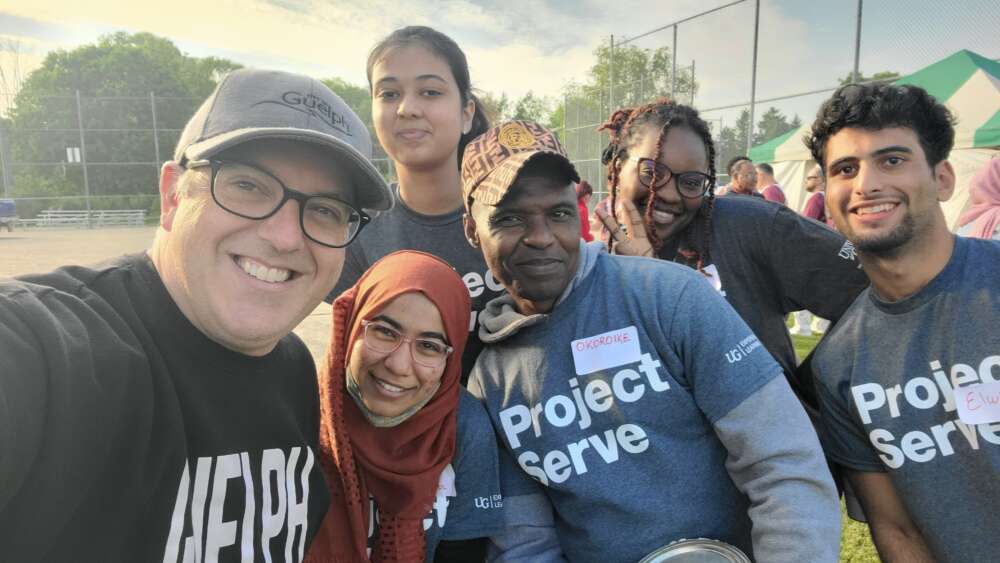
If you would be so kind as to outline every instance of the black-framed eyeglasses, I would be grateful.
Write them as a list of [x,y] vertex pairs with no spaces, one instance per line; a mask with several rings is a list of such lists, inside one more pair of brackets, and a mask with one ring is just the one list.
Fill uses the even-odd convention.
[[294,200],[299,203],[300,227],[307,238],[321,245],[334,248],[340,248],[348,245],[371,219],[369,215],[332,195],[322,194],[309,195],[289,188],[280,180],[264,170],[248,164],[232,161],[214,160],[189,161],[187,168],[211,166],[211,193],[214,200],[221,208],[235,215],[248,219],[263,220],[277,213],[288,200]]
[[387,355],[392,353],[405,342],[410,343],[411,355],[415,363],[428,368],[439,368],[444,365],[448,357],[454,351],[453,347],[436,338],[412,338],[405,336],[399,331],[384,323],[371,320],[362,320],[363,331],[363,341],[366,347],[377,353]]
[[675,173],[664,164],[654,159],[641,157],[631,156],[628,160],[635,162],[640,183],[647,188],[657,189],[667,184],[672,178],[676,178],[676,184],[679,194],[684,197],[692,199],[702,197],[707,191],[712,183],[709,175],[698,171],[691,171]]

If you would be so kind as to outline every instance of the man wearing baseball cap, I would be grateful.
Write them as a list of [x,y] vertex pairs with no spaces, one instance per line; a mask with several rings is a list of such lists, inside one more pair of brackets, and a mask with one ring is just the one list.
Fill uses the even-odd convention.
[[150,251],[89,268],[73,266],[0,283],[0,552],[9,561],[300,561],[325,512],[328,501],[316,455],[319,411],[315,369],[309,352],[291,331],[329,292],[341,269],[344,250],[374,211],[390,206],[389,190],[370,160],[372,144],[365,126],[340,98],[314,79],[289,73],[244,69],[227,75],[184,128],[173,159],[163,165],[160,183],[161,221]]
[[730,543],[761,561],[837,561],[839,546],[839,513],[836,493],[812,426],[789,387],[780,368],[737,314],[699,273],[676,264],[644,258],[608,255],[601,243],[581,243],[574,185],[579,178],[553,133],[533,123],[516,121],[497,126],[467,145],[462,168],[463,193],[468,206],[466,233],[508,293],[490,302],[482,313],[480,335],[486,345],[469,379],[469,389],[483,400],[507,455],[501,465],[508,533],[493,539],[494,554],[500,561],[636,561],[658,548],[681,538],[706,537]]

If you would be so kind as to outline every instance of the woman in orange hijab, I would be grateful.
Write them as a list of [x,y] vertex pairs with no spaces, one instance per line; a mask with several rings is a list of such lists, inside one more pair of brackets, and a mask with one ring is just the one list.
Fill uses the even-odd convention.
[[321,398],[320,457],[330,492],[330,508],[308,552],[307,562],[374,563],[432,561],[437,544],[443,540],[464,540],[492,535],[502,528],[502,519],[496,441],[488,416],[479,402],[460,386],[461,356],[469,332],[470,298],[464,283],[449,265],[428,253],[401,250],[378,261],[333,303],[333,333],[325,364],[320,369],[319,383]]

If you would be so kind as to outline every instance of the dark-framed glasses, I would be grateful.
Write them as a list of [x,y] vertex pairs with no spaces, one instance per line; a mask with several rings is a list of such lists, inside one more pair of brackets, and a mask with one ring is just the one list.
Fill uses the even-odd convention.
[[214,159],[188,162],[187,169],[211,166],[211,193],[214,200],[221,208],[235,215],[248,219],[263,220],[277,213],[288,200],[294,200],[299,203],[300,227],[307,238],[321,245],[334,248],[340,248],[348,245],[371,219],[369,215],[331,194],[306,194],[289,188],[280,180],[262,169],[240,162]]
[[672,178],[676,179],[676,185],[680,195],[687,198],[698,198],[704,195],[711,185],[711,179],[709,175],[698,171],[691,171],[675,173],[664,164],[654,159],[641,157],[631,156],[628,160],[635,162],[640,183],[647,188],[657,189],[667,184]]
[[392,353],[405,342],[410,344],[411,356],[415,363],[428,368],[439,368],[443,366],[454,348],[439,339],[423,337],[412,338],[404,336],[401,332],[385,323],[372,320],[362,320],[363,331],[363,341],[366,347],[377,353],[387,355]]

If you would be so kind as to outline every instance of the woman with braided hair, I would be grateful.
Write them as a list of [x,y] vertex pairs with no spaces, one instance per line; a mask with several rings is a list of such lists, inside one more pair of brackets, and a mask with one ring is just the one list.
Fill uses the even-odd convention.
[[718,198],[714,196],[716,152],[707,125],[694,108],[663,99],[648,104],[617,110],[602,127],[611,138],[601,160],[607,165],[611,202],[617,221],[602,210],[596,211],[611,234],[609,245],[614,253],[651,256],[688,265],[702,273],[743,318],[782,367],[793,389],[806,405],[811,417],[815,414],[815,396],[807,368],[796,373],[796,356],[785,322],[788,312],[807,309],[835,322],[868,283],[849,244],[841,235],[821,224],[804,218],[783,206],[750,198]]

